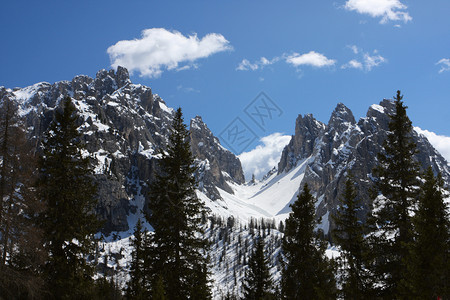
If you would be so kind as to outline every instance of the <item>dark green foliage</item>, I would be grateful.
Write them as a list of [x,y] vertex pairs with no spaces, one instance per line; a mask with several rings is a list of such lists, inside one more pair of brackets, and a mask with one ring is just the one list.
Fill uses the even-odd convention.
[[150,192],[148,208],[151,212],[147,217],[148,222],[154,227],[154,233],[151,237],[151,244],[148,250],[148,256],[150,260],[151,272],[153,282],[160,276],[164,282],[164,289],[168,299],[210,299],[206,253],[208,242],[203,236],[203,221],[204,205],[197,197],[195,192],[196,182],[193,174],[196,169],[188,140],[189,133],[183,121],[181,109],[178,109],[173,120],[169,141],[166,152],[162,152],[159,161],[160,172],[156,177],[155,181],[150,185]]
[[155,300],[165,300],[167,299],[166,294],[164,287],[164,282],[161,276],[157,276],[152,289],[152,299]]
[[95,292],[93,298],[97,300],[118,300],[123,299],[123,297],[120,289],[117,284],[112,280],[114,279],[108,280],[105,277],[101,277],[95,281],[95,287],[94,285]]
[[273,281],[270,274],[269,269],[269,263],[268,259],[264,256],[264,242],[263,238],[259,237],[256,242],[255,248],[253,253],[248,262],[248,268],[246,272],[242,287],[243,289],[244,299],[254,300],[265,299],[275,299],[273,292]]
[[392,115],[389,125],[389,132],[383,146],[385,150],[378,155],[378,165],[373,172],[376,177],[375,186],[377,197],[374,202],[371,221],[375,232],[370,236],[371,250],[374,260],[373,271],[380,288],[378,292],[379,296],[394,297],[407,296],[408,291],[401,288],[400,283],[407,275],[406,261],[408,254],[408,246],[412,241],[412,225],[410,216],[418,194],[419,180],[418,182],[419,170],[418,164],[414,159],[414,155],[417,151],[416,146],[412,139],[412,124],[408,117],[399,90],[395,99],[396,113]]
[[284,299],[331,299],[335,297],[336,289],[332,263],[325,257],[326,243],[319,238],[320,232],[315,232],[315,226],[320,221],[315,219],[315,209],[314,204],[315,200],[311,194],[307,184],[305,184],[303,190],[298,196],[297,200],[291,205],[292,211],[285,223],[285,233],[282,244],[283,257],[281,261],[282,265],[281,292]]
[[364,265],[365,242],[364,237],[364,229],[361,221],[358,217],[358,213],[361,209],[354,184],[350,176],[346,180],[344,192],[340,199],[340,205],[336,215],[332,216],[335,222],[335,228],[332,233],[335,243],[340,246],[341,252],[338,262],[340,269],[341,287],[342,285],[341,296],[345,299],[363,299],[367,292],[366,271]]
[[413,218],[413,222],[415,229],[415,242],[410,246],[411,255],[408,261],[408,275],[404,283],[406,289],[409,289],[412,294],[411,299],[437,299],[439,296],[442,299],[448,299],[450,295],[449,285],[450,271],[450,222],[448,208],[443,199],[449,194],[444,190],[444,185],[441,175],[435,177],[430,166],[424,175],[424,183],[422,187],[419,199],[418,208]]
[[0,294],[9,299],[28,298],[37,298],[43,295],[43,282],[39,272],[45,259],[45,252],[43,248],[42,232],[36,225],[36,214],[43,210],[43,204],[36,198],[35,187],[36,163],[33,150],[26,138],[26,131],[22,121],[19,116],[17,104],[6,97],[0,100]]
[[148,293],[146,289],[146,277],[148,276],[145,271],[145,240],[148,234],[148,231],[143,231],[142,224],[140,218],[137,222],[134,233],[134,237],[131,244],[133,248],[132,255],[131,265],[129,275],[130,275],[130,279],[127,284],[126,295],[127,299],[144,299],[148,298]]
[[97,201],[96,194],[96,188],[93,183],[92,172],[90,168],[89,159],[82,156],[83,147],[76,124],[77,116],[75,107],[70,98],[66,98],[63,102],[61,110],[55,111],[55,118],[45,135],[43,143],[43,154],[40,163],[39,196],[46,205],[46,211],[41,214],[40,221],[46,237],[46,247],[50,256],[45,268],[47,283],[55,298],[61,299],[70,298],[86,298],[92,293],[93,279],[92,281],[93,268],[86,260],[86,256],[95,249],[95,241],[93,235],[99,230],[99,223],[96,217],[92,212]]

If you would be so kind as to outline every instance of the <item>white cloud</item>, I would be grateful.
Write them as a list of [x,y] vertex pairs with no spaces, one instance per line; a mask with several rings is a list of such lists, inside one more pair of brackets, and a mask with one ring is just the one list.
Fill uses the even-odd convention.
[[182,85],[178,85],[177,88],[177,90],[187,93],[200,93],[200,91],[191,87],[186,87]]
[[406,10],[407,6],[400,2],[400,0],[349,0],[344,4],[346,9],[351,11],[355,11],[361,14],[367,14],[373,17],[381,17],[380,23],[384,24],[390,21],[402,21],[405,23],[412,20],[412,18]]
[[271,60],[269,60],[265,57],[261,57],[259,60],[253,63],[246,59],[243,59],[236,68],[236,70],[245,71],[252,70],[252,71],[264,68],[265,66],[270,65],[278,61],[280,57],[276,57]]
[[358,54],[360,51],[359,47],[358,47],[355,45],[347,45],[347,48],[351,49],[354,54]]
[[250,70],[256,70],[260,67],[259,66],[257,63],[251,64],[249,60],[245,59],[243,59],[240,63],[236,69],[237,70],[245,71]]
[[450,71],[450,59],[448,58],[444,58],[440,60],[436,63],[436,65],[440,65],[441,69],[440,68],[439,73],[441,73],[445,71]]
[[130,72],[137,71],[143,76],[153,78],[161,76],[163,70],[184,70],[190,68],[196,68],[195,61],[201,58],[205,58],[216,53],[233,49],[228,41],[221,34],[213,33],[207,34],[203,38],[199,39],[196,34],[185,36],[177,31],[172,31],[162,28],[150,28],[142,31],[142,35],[140,39],[128,40],[122,40],[111,46],[106,50],[110,57],[111,63],[114,68],[121,66],[126,67]]
[[362,57],[360,55],[360,60],[356,59],[352,59],[347,63],[342,65],[340,69],[348,69],[350,68],[362,70],[369,71],[383,63],[388,62],[385,58],[379,54],[378,55],[378,50],[374,50],[372,55],[367,52],[363,53],[363,49],[360,48],[354,45],[349,45],[351,46],[346,46],[355,54],[361,53]]
[[269,171],[275,166],[277,166],[280,159],[283,148],[288,144],[292,137],[288,135],[283,135],[280,133],[274,133],[272,134],[261,138],[262,145],[259,145],[254,149],[248,152],[243,152],[238,156],[242,164],[242,165],[246,179],[249,180],[252,178],[253,173],[257,179],[261,179]]
[[372,56],[367,53],[365,53],[364,56],[364,66],[366,70],[371,71],[372,68],[378,66],[383,63],[386,62],[386,59],[380,55],[378,54],[372,55]]
[[318,53],[314,51],[310,51],[310,52],[303,54],[301,54],[295,53],[286,57],[286,62],[295,66],[306,65],[308,65],[316,67],[322,67],[335,65],[336,61],[332,59],[328,59],[324,54]]
[[419,134],[423,134],[429,141],[433,146],[447,161],[448,162],[450,162],[450,137],[435,134],[434,132],[431,132],[427,130],[422,130],[422,129],[418,127],[414,127],[414,128]]
[[348,62],[348,63],[341,66],[342,69],[352,68],[357,69],[363,69],[363,64],[357,60],[353,59]]

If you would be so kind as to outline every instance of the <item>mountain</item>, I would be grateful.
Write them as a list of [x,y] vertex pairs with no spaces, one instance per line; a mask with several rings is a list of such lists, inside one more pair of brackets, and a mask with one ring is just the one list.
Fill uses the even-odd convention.
[[[318,216],[323,217],[324,222],[329,221],[329,214],[334,213],[337,207],[339,198],[344,188],[345,178],[349,171],[358,181],[358,196],[362,199],[365,208],[361,213],[364,217],[370,206],[368,192],[372,184],[372,170],[377,163],[377,155],[381,150],[388,131],[389,116],[395,113],[394,101],[385,99],[378,104],[369,107],[367,114],[357,122],[352,113],[344,104],[339,103],[332,113],[327,126],[316,120],[310,115],[297,117],[295,134],[283,151],[281,159],[278,166],[279,174],[287,173],[302,160],[309,159],[301,185],[307,183],[315,193],[317,200],[317,210]],[[413,132],[413,139],[419,151],[416,157],[423,169],[431,165],[434,172],[441,172],[446,182],[450,184],[450,168],[447,162],[433,147],[423,135]]]
[[[197,161],[198,192],[212,212],[225,216],[231,215],[246,220],[250,217],[284,219],[290,211],[289,204],[294,201],[299,188],[307,182],[317,198],[317,213],[322,218],[325,231],[329,228],[329,214],[335,212],[348,170],[359,180],[358,195],[365,200],[365,213],[369,208],[368,191],[372,182],[372,170],[376,163],[376,154],[380,151],[388,129],[389,117],[394,111],[394,101],[385,99],[379,103],[370,106],[366,115],[357,122],[350,109],[342,103],[338,103],[326,125],[315,119],[312,114],[299,115],[295,123],[295,133],[283,151],[276,171],[266,175],[262,181],[254,185],[246,184],[240,161],[233,153],[223,147],[199,115],[190,121],[190,134],[191,150]],[[100,70],[94,79],[84,75],[77,76],[70,81],[62,81],[51,84],[43,82],[28,87],[12,89],[0,87],[0,98],[7,97],[19,102],[21,115],[25,118],[31,137],[37,147],[62,98],[68,96],[72,97],[81,117],[78,121],[88,151],[87,155],[91,156],[99,189],[99,203],[95,212],[105,221],[103,231],[106,235],[113,231],[128,231],[135,225],[133,221],[145,206],[148,185],[157,170],[156,160],[159,152],[165,148],[174,111],[156,94],[148,87],[132,83],[126,68],[118,67],[117,71]],[[441,171],[446,182],[450,182],[450,169],[448,163],[432,146],[424,136],[414,132],[414,138],[419,150],[417,157],[422,166],[432,165],[434,172]]]
[[[361,213],[363,217],[370,207],[368,192],[372,184],[372,170],[377,162],[376,156],[381,149],[388,130],[389,116],[395,112],[393,100],[384,99],[380,103],[370,106],[365,117],[356,120],[351,110],[342,103],[338,103],[326,124],[315,119],[312,114],[298,115],[295,124],[295,132],[287,146],[283,149],[279,163],[261,181],[246,183],[241,164],[237,156],[222,146],[217,138],[199,116],[190,120],[189,137],[192,151],[198,168],[195,174],[198,182],[197,194],[205,203],[211,214],[206,234],[212,242],[212,272],[215,283],[213,291],[215,299],[225,295],[229,291],[238,292],[245,269],[245,261],[250,252],[255,229],[265,236],[267,246],[266,253],[271,256],[272,266],[271,273],[279,279],[278,257],[282,233],[274,228],[289,215],[291,203],[296,200],[299,189],[307,182],[317,200],[316,205],[317,215],[323,219],[320,226],[326,233],[334,226],[330,216],[337,209],[339,196],[344,189],[345,177],[350,171],[358,181],[358,195],[362,200],[365,208]],[[0,99],[8,98],[17,101],[29,132],[29,137],[39,151],[40,142],[62,100],[68,96],[72,97],[79,114],[78,124],[86,146],[86,156],[90,156],[99,190],[99,203],[94,212],[104,221],[102,232],[108,237],[101,250],[105,263],[99,263],[98,272],[110,277],[115,276],[122,285],[126,282],[131,252],[129,241],[137,218],[142,218],[148,192],[148,185],[158,172],[157,159],[167,144],[170,126],[175,111],[148,87],[132,83],[125,68],[120,67],[115,71],[100,70],[94,78],[82,75],[77,76],[70,81],[61,81],[53,84],[42,82],[28,87],[11,89],[0,87]],[[435,172],[441,172],[446,183],[450,185],[450,166],[423,135],[413,132],[413,138],[418,148],[417,159],[423,167],[431,165]],[[333,255],[333,250],[329,249],[328,255]]]
[[[147,186],[157,171],[156,159],[159,151],[165,150],[168,138],[169,130],[175,110],[167,107],[166,103],[148,87],[131,83],[128,72],[125,68],[120,67],[115,71],[100,70],[94,79],[83,75],[77,76],[70,81],[62,81],[52,84],[43,82],[24,88],[11,90],[0,86],[0,99],[6,97],[19,103],[20,113],[25,119],[30,138],[37,148],[62,99],[68,96],[72,97],[80,117],[78,121],[87,150],[86,155],[91,157],[99,192],[99,203],[96,209],[97,215],[105,222],[102,231],[107,234],[113,231],[126,231],[133,228],[136,215],[142,215],[141,211],[145,206],[145,199],[148,192]],[[192,120],[190,135],[193,153],[198,157],[199,167],[198,177],[200,182],[199,190],[203,191],[213,200],[221,197],[215,187],[234,193],[228,186],[228,181],[238,184],[244,184],[243,170],[238,158],[220,145],[218,140],[199,117]]]
[[233,191],[227,182],[231,182],[237,184],[244,184],[245,180],[241,164],[238,158],[232,153],[221,145],[218,138],[216,138],[199,115],[191,120],[190,125],[190,137],[191,151],[198,161],[199,169],[196,175],[199,183],[198,189],[206,194],[208,198],[212,200],[221,199],[220,192],[216,189],[219,188],[233,195]]

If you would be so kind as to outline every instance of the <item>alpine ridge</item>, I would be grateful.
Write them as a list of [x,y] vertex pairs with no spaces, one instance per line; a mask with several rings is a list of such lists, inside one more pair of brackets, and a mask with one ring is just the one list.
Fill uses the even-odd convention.
[[[246,182],[239,158],[221,145],[219,140],[198,115],[189,122],[189,144],[196,163],[197,195],[204,203],[209,213],[205,234],[211,242],[211,278],[215,283],[212,289],[214,299],[221,299],[231,291],[238,296],[246,266],[245,262],[257,231],[267,245],[265,250],[271,261],[270,272],[276,282],[280,279],[279,257],[281,246],[283,222],[288,216],[299,192],[307,184],[314,199],[318,228],[322,229],[327,238],[334,227],[333,217],[339,205],[339,198],[345,188],[346,177],[350,172],[357,180],[356,197],[363,200],[360,217],[364,219],[371,206],[369,191],[373,184],[373,169],[377,163],[377,156],[388,133],[390,117],[395,111],[394,100],[384,99],[379,103],[370,106],[365,117],[356,120],[351,110],[342,103],[338,103],[326,124],[314,118],[312,114],[298,115],[295,124],[295,133],[283,150],[278,164],[259,181]],[[0,86],[0,101],[7,98],[17,102],[28,131],[28,137],[38,152],[45,132],[64,99],[71,97],[79,115],[77,125],[86,146],[85,157],[89,156],[98,190],[98,204],[94,212],[104,222],[100,234],[105,236],[96,273],[117,280],[121,288],[127,281],[131,257],[131,238],[138,219],[142,220],[147,204],[150,187],[159,171],[157,162],[167,145],[175,110],[171,108],[149,87],[132,83],[126,68],[118,67],[116,71],[99,70],[94,78],[82,74],[69,81],[61,81],[53,84],[42,82],[28,87],[11,89]],[[450,186],[450,166],[423,135],[413,131],[411,135],[419,150],[415,157],[423,170],[430,165],[434,174],[441,173],[446,186]],[[327,256],[336,255],[335,249],[327,249]],[[144,227],[151,229],[145,222]]]
[[[316,207],[318,217],[322,217],[325,233],[333,225],[328,215],[336,210],[338,197],[344,187],[345,175],[350,171],[359,181],[357,193],[362,199],[366,199],[372,182],[372,170],[376,163],[376,155],[380,150],[388,129],[389,115],[393,113],[394,108],[392,100],[384,99],[380,103],[370,106],[365,117],[356,122],[352,112],[342,103],[338,103],[326,125],[315,119],[312,114],[299,115],[295,123],[295,133],[283,151],[276,172],[271,171],[263,180],[255,185],[246,185],[240,161],[234,154],[224,148],[199,116],[190,121],[191,149],[198,164],[198,192],[212,211],[245,219],[251,216],[283,219],[289,211],[289,205],[303,185],[307,182],[317,200]],[[62,81],[51,84],[43,82],[27,87],[14,89],[0,88],[0,98],[7,97],[17,101],[29,129],[29,137],[38,146],[43,134],[53,118],[54,111],[64,97],[71,96],[81,117],[78,121],[80,130],[95,169],[95,178],[99,188],[99,204],[95,211],[105,222],[102,230],[105,234],[114,231],[129,231],[134,224],[129,217],[140,213],[145,206],[148,184],[154,177],[158,152],[164,149],[167,142],[168,127],[173,117],[174,110],[168,107],[164,101],[148,87],[132,83],[125,68],[119,66],[116,70],[100,70],[94,79],[84,75],[75,76],[71,81]],[[445,181],[450,183],[450,169],[448,163],[432,146],[425,137],[414,132],[414,138],[419,150],[417,157],[422,166],[431,165],[434,172],[441,172]],[[360,213],[365,214],[369,208],[369,203],[364,203],[365,210]]]

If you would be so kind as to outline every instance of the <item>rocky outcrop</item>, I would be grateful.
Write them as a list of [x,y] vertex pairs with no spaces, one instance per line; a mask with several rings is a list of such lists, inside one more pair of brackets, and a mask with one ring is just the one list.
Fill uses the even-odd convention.
[[243,184],[245,181],[241,164],[238,158],[232,153],[221,145],[218,138],[214,136],[210,130],[203,121],[201,117],[198,116],[190,121],[190,133],[191,151],[198,161],[199,169],[197,173],[199,184],[199,189],[206,194],[209,198],[213,200],[221,198],[217,188],[219,188],[233,194],[233,191],[227,182],[233,181],[238,184]]
[[[94,169],[98,190],[99,202],[95,212],[104,222],[103,232],[129,230],[128,216],[144,208],[149,184],[154,178],[158,168],[158,152],[166,148],[174,111],[166,106],[165,102],[148,87],[131,83],[127,69],[119,67],[116,71],[99,70],[95,78],[83,75],[77,76],[70,81],[63,81],[52,84],[40,83],[25,88],[9,89],[0,86],[0,100],[6,97],[18,102],[31,139],[38,149],[43,135],[54,117],[54,113],[64,97],[71,96],[79,114],[78,124]],[[279,174],[290,171],[301,161],[307,163],[301,184],[308,183],[317,198],[317,215],[331,221],[327,216],[334,213],[338,205],[338,199],[344,188],[345,178],[350,170],[358,181],[358,196],[365,201],[362,216],[369,208],[368,191],[372,184],[372,170],[377,162],[376,158],[386,137],[390,117],[395,111],[394,101],[385,99],[378,105],[371,105],[365,117],[356,122],[352,113],[342,102],[336,106],[327,124],[315,120],[311,114],[298,116],[295,125],[295,133],[283,151],[278,167]],[[236,156],[222,146],[199,116],[191,120],[189,135],[192,151],[198,166],[196,174],[199,184],[198,189],[213,201],[221,198],[220,189],[232,194],[234,184],[244,184],[244,177],[240,161]],[[433,148],[425,137],[413,132],[413,137],[419,151],[416,158],[424,166],[432,165],[434,172],[441,172],[446,182],[450,184],[450,167],[442,156]],[[274,168],[264,180],[268,179],[278,169]]]
[[[377,155],[381,150],[389,129],[390,115],[395,114],[395,105],[393,101],[385,99],[378,105],[373,105],[369,108],[366,117],[362,118],[356,123],[352,113],[344,104],[339,103],[333,112],[327,125],[323,127],[315,124],[321,124],[308,115],[303,118],[300,115],[296,122],[296,133],[292,138],[290,143],[285,147],[279,166],[279,172],[285,172],[293,168],[298,161],[311,156],[310,161],[306,169],[301,185],[307,183],[317,198],[317,213],[319,217],[323,217],[329,223],[330,229],[334,226],[332,220],[329,216],[335,212],[339,204],[339,198],[343,191],[347,174],[351,172],[357,180],[358,197],[362,199],[364,208],[361,212],[361,217],[365,217],[370,208],[369,190],[373,183],[372,169],[377,165]],[[413,137],[419,151],[416,157],[423,168],[431,165],[434,171],[442,173],[446,182],[450,182],[450,168],[445,160],[431,145],[426,138],[413,132]]]
[[286,172],[290,170],[295,166],[297,162],[308,157],[313,153],[315,141],[321,134],[325,128],[325,125],[315,119],[311,113],[304,116],[300,115],[296,118],[295,135],[293,135],[290,142],[283,150],[281,158],[278,167],[278,173]]
[[[152,181],[157,168],[157,152],[166,147],[174,111],[166,106],[165,102],[148,87],[131,83],[128,72],[125,68],[118,67],[117,71],[111,70],[100,70],[94,78],[83,75],[77,76],[70,81],[63,81],[52,84],[40,83],[25,88],[12,90],[0,87],[0,98],[7,97],[19,102],[21,114],[24,118],[30,130],[29,134],[35,145],[39,147],[41,138],[52,120],[61,100],[68,96],[72,97],[79,115],[78,124],[89,155],[91,156],[97,184],[99,201],[96,211],[97,215],[104,221],[103,232],[120,231],[128,230],[128,215],[145,207],[145,199],[148,192],[148,183]],[[200,122],[191,125],[191,137],[195,144],[191,147],[199,161],[208,161],[211,169],[196,175],[203,176],[202,182],[214,196],[219,197],[216,186],[229,191],[228,180],[243,184],[243,173],[238,159],[230,152],[222,147],[199,117]],[[204,143],[205,147],[199,147],[200,142]],[[203,129],[197,130],[196,124]]]

